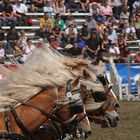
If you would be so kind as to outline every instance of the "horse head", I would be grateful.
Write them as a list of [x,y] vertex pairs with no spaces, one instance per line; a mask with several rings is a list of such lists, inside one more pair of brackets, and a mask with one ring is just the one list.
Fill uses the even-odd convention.
[[[90,120],[93,120],[99,123],[104,127],[107,126],[116,127],[119,120],[119,116],[117,112],[117,110],[119,106],[118,101],[115,95],[111,89],[113,87],[108,85],[108,87],[106,86],[108,88],[104,88],[104,87],[98,79],[97,82],[98,83],[93,83],[92,76],[92,75],[88,70],[84,70],[83,73],[84,80],[83,81],[82,80],[83,85],[87,85],[86,86],[82,86],[82,91],[84,91],[85,92],[81,92],[83,97],[81,98],[85,100],[84,101],[86,105],[86,110],[89,115]],[[85,79],[86,81],[84,82]]]

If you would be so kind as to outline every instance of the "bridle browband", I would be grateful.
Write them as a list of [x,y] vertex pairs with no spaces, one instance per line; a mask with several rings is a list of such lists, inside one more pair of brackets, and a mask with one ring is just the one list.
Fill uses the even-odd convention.
[[[20,140],[34,140],[34,136],[33,135],[23,123],[20,119],[15,109],[15,105],[11,105],[6,107],[5,108],[5,112],[4,110],[5,117],[5,121],[7,132],[0,132],[0,139],[3,138],[7,139]],[[55,127],[58,132],[59,135],[60,133],[58,126],[57,127],[56,123],[62,124],[64,127],[69,128],[70,128],[71,132],[76,128],[78,123],[84,119],[87,115],[87,114],[82,115],[79,119],[75,120],[76,124],[74,123],[69,122],[65,122],[56,116],[56,113],[60,110],[63,105],[59,104],[56,105],[56,106],[51,113],[49,113],[46,111],[36,106],[34,106],[30,104],[25,103],[21,101],[17,101],[16,105],[17,104],[20,103],[22,105],[26,106],[30,108],[32,108],[40,112],[45,116],[52,121]],[[11,112],[14,118],[17,125],[21,130],[23,134],[24,135],[22,135],[12,132],[10,120],[10,115],[9,117],[10,112]],[[72,81],[71,79],[67,81],[67,86],[68,84],[67,89],[68,89],[67,91],[71,92],[70,87],[70,82]],[[7,109],[8,108],[11,110],[7,111]],[[59,136],[61,140],[61,138],[63,136]]]

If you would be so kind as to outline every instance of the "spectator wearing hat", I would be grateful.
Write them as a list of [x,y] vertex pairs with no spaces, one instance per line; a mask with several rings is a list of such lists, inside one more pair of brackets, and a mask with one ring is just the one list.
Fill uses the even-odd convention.
[[41,28],[44,27],[49,26],[50,29],[52,29],[53,25],[53,20],[49,17],[49,13],[47,12],[45,12],[44,15],[44,17],[40,19],[40,23],[39,23]]
[[78,35],[77,27],[76,29],[72,23],[71,25],[69,25],[68,29],[67,27],[64,33],[67,40],[67,43],[72,44],[74,43],[75,38],[77,38],[77,33]]
[[93,2],[89,4],[89,10],[90,14],[92,14],[95,18],[96,20],[99,15],[99,13],[100,9],[99,6],[97,2]]
[[10,1],[11,0],[6,0],[8,1],[5,1],[3,10],[2,14],[3,13],[2,21],[2,25],[5,26],[9,26],[7,25],[14,26],[15,26],[17,21],[17,19],[14,15],[14,13],[12,5]]
[[[16,2],[13,6],[13,10],[14,14],[17,18],[18,24],[19,26],[24,25],[27,25],[26,18],[26,14],[28,11],[27,7],[23,2],[22,4],[22,0],[16,0]],[[23,24],[22,23],[23,21]]]

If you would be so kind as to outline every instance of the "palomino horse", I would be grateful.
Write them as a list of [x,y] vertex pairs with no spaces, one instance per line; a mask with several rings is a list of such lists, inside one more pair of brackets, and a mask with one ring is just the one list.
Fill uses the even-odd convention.
[[[64,73],[66,73],[66,71],[70,71],[68,72],[75,77],[76,76],[83,76],[83,71],[85,68],[89,69],[89,63],[91,63],[91,61],[89,62],[84,61],[86,60],[81,59],[69,58],[60,54],[57,52],[51,49],[47,46],[48,48],[43,50],[44,49],[35,52],[34,55],[34,57],[31,57],[25,65],[25,67],[29,67],[31,64],[31,67],[30,68],[37,72],[45,75],[45,73],[48,73],[52,75]],[[113,117],[112,121],[115,122],[115,123],[109,122],[111,126],[116,126],[116,123],[118,120],[118,115],[116,111],[116,107],[115,109],[113,105],[118,103],[117,99],[113,93],[114,92],[109,92],[107,96],[106,94],[100,94],[100,99],[101,98],[103,98],[102,101],[107,99],[109,96],[112,103],[110,106],[111,109],[109,109],[109,106],[105,104],[109,104],[109,98],[104,105],[104,106],[108,106],[108,107],[104,107],[106,108],[105,111],[111,117]],[[98,79],[96,75],[92,73],[92,74],[93,75],[88,77],[88,73],[86,79],[86,80],[94,82],[94,83],[98,81]],[[101,69],[97,71],[100,73],[105,73],[105,68],[100,66],[97,67]],[[99,89],[99,88],[97,89],[98,85],[100,87],[99,81],[98,84],[95,84],[92,89],[94,89],[94,91],[98,91]],[[102,109],[101,108],[98,103],[94,101],[94,107]],[[94,97],[98,98],[97,97],[99,96],[99,92]],[[40,62],[42,63],[37,64],[36,61]],[[104,116],[104,114],[100,114],[100,116]],[[101,120],[101,122],[106,122],[103,120]],[[101,105],[104,102],[100,103],[100,104]],[[96,112],[95,110],[92,111]],[[106,90],[108,89],[103,89]],[[114,112],[113,114],[111,113]],[[99,117],[99,112],[98,115]],[[116,119],[115,121],[113,120]],[[93,100],[92,101],[93,103]],[[97,118],[96,119],[97,121]],[[102,97],[101,96],[102,95]]]
[[[0,100],[0,105],[1,109],[0,116],[0,125],[1,123],[0,132],[0,138],[6,139],[37,140],[36,136],[37,132],[35,130],[44,123],[48,121],[48,120],[55,124],[52,128],[55,127],[53,130],[57,130],[54,138],[51,134],[46,138],[49,140],[62,139],[66,134],[60,135],[59,130],[60,127],[57,127],[56,123],[63,127],[68,129],[69,133],[74,130],[78,130],[77,126],[81,125],[81,128],[85,133],[90,134],[91,130],[89,122],[86,116],[83,112],[83,106],[82,102],[78,99],[68,100],[66,93],[66,86],[65,82],[69,77],[65,75],[59,75],[54,77],[49,75],[46,77],[28,69],[28,70],[23,68],[19,66],[19,68],[15,73],[1,66],[1,71],[7,78],[5,87],[4,91],[1,91]],[[77,86],[78,82],[76,79],[71,85],[73,91]],[[75,124],[71,123],[73,121],[77,122]]]

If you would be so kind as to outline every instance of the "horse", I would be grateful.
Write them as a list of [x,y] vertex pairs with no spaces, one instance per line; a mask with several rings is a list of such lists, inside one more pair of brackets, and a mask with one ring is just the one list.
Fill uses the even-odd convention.
[[[4,91],[1,91],[0,100],[1,100],[0,105],[0,121],[1,125],[0,130],[0,138],[9,139],[34,140],[38,139],[36,135],[38,131],[36,131],[41,125],[49,120],[53,123],[57,123],[60,125],[58,128],[56,124],[52,127],[57,133],[54,138],[52,135],[47,136],[49,140],[54,140],[60,138],[66,137],[64,133],[61,136],[59,133],[59,128],[62,126],[70,131],[69,133],[74,130],[82,129],[83,133],[84,131],[86,136],[87,135],[91,134],[91,129],[89,121],[83,111],[84,110],[82,102],[76,99],[71,100],[67,100],[66,91],[67,84],[64,83],[68,80],[68,76],[64,75],[57,75],[54,77],[49,75],[45,77],[31,70],[23,68],[24,67],[19,66],[19,69],[15,72],[8,70],[1,65],[1,71],[7,78],[6,83]],[[75,89],[79,81],[75,80],[71,85],[71,90]],[[70,123],[74,121],[77,123]],[[66,121],[70,119],[72,121]],[[81,126],[82,127],[76,127]]]
[[[76,76],[81,76],[84,69],[87,68],[88,68],[89,71],[89,65],[91,62],[90,60],[90,63],[85,61],[86,60],[81,59],[73,58],[66,57],[55,51],[51,49],[47,46],[49,48],[43,50],[38,51],[38,52],[36,51],[35,57],[32,57],[31,62],[29,58],[29,61],[27,63],[27,67],[32,63],[37,60],[41,60],[38,62],[42,62],[41,65],[43,66],[36,67],[39,65],[32,65],[32,69],[33,69],[38,72],[43,74],[48,73],[52,75],[55,75],[55,73],[59,73],[59,74],[63,73],[67,73],[65,72],[68,71],[75,77]],[[110,93],[106,96],[106,94],[101,94],[105,97],[106,97],[105,99],[107,99],[107,97],[108,96],[112,102],[113,103],[109,105],[112,106],[112,109],[111,110],[108,106],[107,108],[106,111],[107,115],[109,112],[109,117],[110,115],[114,118],[107,124],[111,123],[110,127],[111,126],[116,126],[116,123],[119,120],[119,117],[116,111],[116,107],[115,109],[114,106],[118,105],[118,103],[117,98],[116,98],[114,93],[109,91],[109,92]],[[90,80],[95,83],[95,82],[99,82],[98,78],[99,77],[92,73],[92,79],[91,76],[88,77],[88,74],[87,75],[88,78],[87,79],[85,80]],[[105,74],[105,70],[104,65],[100,64],[102,65],[98,66],[98,74],[102,73]],[[95,61],[97,66],[98,63],[99,64],[99,60],[97,59],[98,61]],[[106,118],[106,121],[105,121],[102,118],[101,123],[102,121],[103,120],[103,122],[108,122]],[[97,85],[93,87],[95,88],[98,87],[99,84],[96,84]],[[96,105],[101,109],[98,104],[93,105],[96,106]],[[96,93],[96,97],[99,93],[99,91],[97,95]],[[104,116],[103,114],[100,116]],[[95,118],[94,116],[93,120]],[[114,121],[115,123],[112,123]],[[52,66],[53,63],[53,68]],[[52,67],[47,67],[50,66]],[[97,91],[100,89],[96,90]],[[109,98],[107,101],[108,102]],[[106,106],[105,103],[104,105]],[[114,112],[113,114],[111,113]],[[96,119],[97,121],[97,116]],[[116,119],[115,121],[113,120]],[[57,72],[56,71],[57,69]]]

